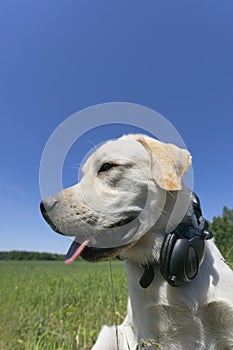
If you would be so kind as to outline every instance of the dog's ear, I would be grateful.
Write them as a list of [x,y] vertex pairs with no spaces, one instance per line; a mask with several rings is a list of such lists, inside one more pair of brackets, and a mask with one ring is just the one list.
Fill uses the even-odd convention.
[[189,168],[191,164],[192,158],[190,154],[186,149],[182,149],[172,144],[167,144],[154,139],[144,135],[136,134],[135,139],[139,142],[150,152],[151,156],[151,167],[152,175],[157,184],[163,189],[170,191],[174,191],[182,189],[182,179],[185,174]]

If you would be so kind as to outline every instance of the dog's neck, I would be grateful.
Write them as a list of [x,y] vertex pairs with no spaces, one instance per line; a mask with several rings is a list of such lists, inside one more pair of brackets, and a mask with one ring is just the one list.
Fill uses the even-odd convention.
[[193,214],[193,209],[191,201],[191,191],[185,187],[182,191],[166,192],[166,200],[163,209],[159,218],[152,228],[140,238],[140,240],[129,249],[125,251],[122,255],[126,258],[135,262],[141,265],[145,265],[148,261],[154,264],[159,264],[160,253],[163,241],[166,233],[170,232],[176,228],[179,223],[184,222],[190,221]]

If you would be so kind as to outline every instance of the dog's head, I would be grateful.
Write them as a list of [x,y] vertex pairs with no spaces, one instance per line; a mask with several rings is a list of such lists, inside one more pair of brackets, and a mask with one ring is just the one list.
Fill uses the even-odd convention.
[[[144,135],[135,134],[124,136],[116,140],[109,141],[98,148],[88,159],[82,169],[83,177],[79,183],[62,191],[57,194],[42,201],[41,210],[45,219],[56,232],[69,236],[74,236],[75,240],[67,257],[67,261],[72,261],[80,254],[84,259],[95,261],[118,255],[122,250],[129,250],[161,220],[161,215],[172,209],[166,208],[168,193],[177,198],[177,193],[182,191],[182,180],[191,163],[191,157],[188,151],[171,144],[166,144]],[[182,215],[185,216],[186,207]]]

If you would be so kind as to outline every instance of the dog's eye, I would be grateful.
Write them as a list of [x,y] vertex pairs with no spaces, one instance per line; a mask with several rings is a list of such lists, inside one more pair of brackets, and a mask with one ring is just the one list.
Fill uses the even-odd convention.
[[104,163],[100,168],[98,171],[98,174],[102,172],[105,172],[111,169],[112,168],[117,166],[117,164],[111,163]]

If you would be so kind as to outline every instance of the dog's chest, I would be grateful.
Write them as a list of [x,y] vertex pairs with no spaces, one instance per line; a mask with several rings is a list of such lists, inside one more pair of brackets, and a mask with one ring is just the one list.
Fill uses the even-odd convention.
[[[163,349],[175,349],[202,349],[203,332],[201,323],[195,314],[195,310],[184,302],[184,295],[176,287],[175,289],[168,286],[157,269],[154,270],[155,274],[154,280],[148,288],[142,288],[139,283],[140,278],[144,270],[135,264],[128,262],[127,267],[129,295],[131,300],[134,326],[138,341],[143,341],[148,342],[151,338],[161,344]],[[154,349],[150,345],[149,349]]]

